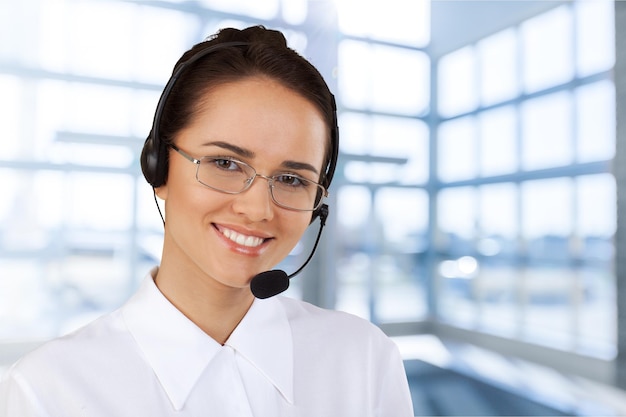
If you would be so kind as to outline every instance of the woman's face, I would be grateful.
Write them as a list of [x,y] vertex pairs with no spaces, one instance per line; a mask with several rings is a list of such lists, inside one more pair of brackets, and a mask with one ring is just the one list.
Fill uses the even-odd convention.
[[[158,189],[157,193],[165,202],[166,221],[163,260],[175,265],[181,276],[192,274],[216,285],[239,288],[247,287],[252,277],[258,273],[271,269],[288,255],[301,237],[310,222],[312,213],[293,211],[279,207],[273,202],[265,179],[257,177],[251,187],[243,193],[232,195],[209,189],[195,179],[196,165],[171,149],[167,184]],[[327,128],[321,115],[313,104],[297,93],[270,79],[254,77],[218,86],[207,93],[191,123],[176,136],[175,142],[178,147],[198,160],[204,156],[231,157],[250,164],[259,174],[269,176],[282,172],[294,173],[317,182],[321,172],[326,146]]]

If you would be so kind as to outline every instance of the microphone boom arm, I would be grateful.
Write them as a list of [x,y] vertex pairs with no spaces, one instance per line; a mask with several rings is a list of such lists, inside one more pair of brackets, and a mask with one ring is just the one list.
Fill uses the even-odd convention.
[[323,204],[319,209],[320,227],[314,244],[311,252],[302,266],[293,273],[288,275],[282,270],[274,270],[262,272],[254,276],[250,283],[250,287],[251,291],[256,298],[265,299],[276,295],[288,289],[291,278],[300,273],[313,257],[320,240],[323,229],[325,225],[329,210],[327,205]]

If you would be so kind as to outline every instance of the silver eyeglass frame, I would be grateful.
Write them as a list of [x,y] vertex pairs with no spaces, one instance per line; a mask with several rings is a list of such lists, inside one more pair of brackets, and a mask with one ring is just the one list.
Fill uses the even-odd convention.
[[267,180],[270,194],[272,201],[278,206],[282,208],[294,211],[308,212],[312,212],[320,208],[324,204],[324,199],[328,197],[328,192],[325,187],[318,183],[295,174],[288,174],[301,179],[317,187],[321,192],[321,196],[315,207],[311,209],[300,209],[287,206],[277,201],[274,195],[274,186],[275,176],[267,176],[258,173],[255,168],[248,164],[235,158],[227,158],[234,162],[249,167],[255,175],[246,179],[244,188],[239,191],[228,191],[211,186],[201,181],[199,177],[199,171],[202,160],[210,156],[201,157],[200,159],[195,158],[173,144],[168,144],[172,149],[189,161],[196,165],[196,172],[195,177],[198,182],[204,186],[210,189],[227,194],[234,195],[243,193],[250,188],[257,177],[260,177]]

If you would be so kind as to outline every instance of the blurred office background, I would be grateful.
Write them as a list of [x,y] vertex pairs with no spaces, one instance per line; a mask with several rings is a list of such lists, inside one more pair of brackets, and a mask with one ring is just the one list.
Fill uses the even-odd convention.
[[[626,5],[607,0],[547,1],[333,0],[144,0],[26,0],[0,2],[0,345],[0,372],[21,354],[45,340],[67,332],[120,305],[130,296],[150,267],[159,262],[163,227],[150,189],[139,172],[138,155],[150,127],[156,103],[175,61],[187,48],[222,27],[261,24],[283,30],[292,46],[317,65],[338,97],[342,160],[330,196],[331,216],[315,260],[293,283],[289,294],[328,308],[345,310],[373,321],[397,341],[405,357],[417,415],[624,415],[626,320],[617,302],[626,296],[623,281],[626,249],[617,214],[626,208],[618,195],[626,186],[621,153],[626,139],[615,119],[625,102],[626,74],[618,40],[625,37]],[[288,271],[295,270],[311,247],[308,235],[283,264]]]

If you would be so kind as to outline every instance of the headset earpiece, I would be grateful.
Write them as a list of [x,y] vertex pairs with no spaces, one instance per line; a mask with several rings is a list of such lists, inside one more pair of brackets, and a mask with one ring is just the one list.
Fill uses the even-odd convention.
[[158,158],[158,150],[155,149],[154,142],[150,134],[146,140],[143,147],[140,158],[140,161],[142,172],[145,178],[150,185],[156,188],[155,181],[156,174],[157,170]]

